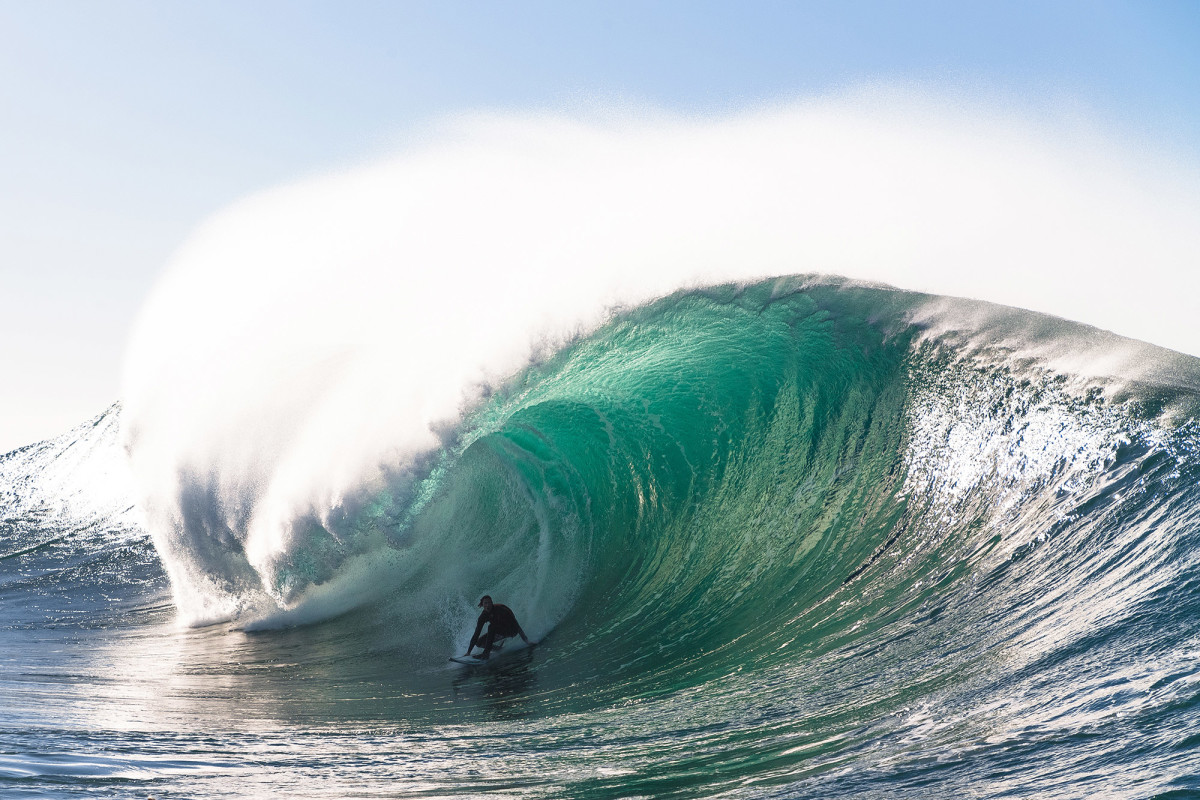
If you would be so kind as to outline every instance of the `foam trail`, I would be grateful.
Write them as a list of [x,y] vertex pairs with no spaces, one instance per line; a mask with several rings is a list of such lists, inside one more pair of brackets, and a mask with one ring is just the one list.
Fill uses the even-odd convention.
[[[1188,306],[1200,288],[1192,263],[1200,245],[1200,201],[1187,183],[1108,145],[1078,149],[1072,137],[996,115],[963,114],[916,99],[861,97],[790,105],[712,120],[482,116],[461,119],[424,145],[386,161],[264,192],[236,204],[204,224],[175,256],[137,323],[127,355],[124,394],[126,437],[156,545],[171,576],[183,620],[193,622],[274,612],[301,603],[306,586],[333,580],[344,559],[396,544],[394,531],[370,535],[338,528],[364,485],[417,486],[463,409],[483,387],[511,375],[536,354],[600,323],[613,305],[641,303],[683,287],[810,271],[833,272],[946,294],[973,296],[1067,316],[1195,354],[1200,346]],[[333,536],[305,585],[281,580],[281,570],[315,530]]]

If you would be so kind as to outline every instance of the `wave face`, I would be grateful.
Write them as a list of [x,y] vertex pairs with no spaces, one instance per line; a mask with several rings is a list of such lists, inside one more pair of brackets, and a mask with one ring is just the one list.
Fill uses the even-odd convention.
[[[529,530],[525,553],[500,561],[516,567],[513,587],[501,585],[498,595],[531,598],[530,612],[548,586],[568,585],[551,596],[573,599],[563,637],[589,669],[598,696],[611,681],[624,696],[643,682],[658,686],[724,672],[795,637],[797,612],[836,594],[843,581],[885,542],[902,509],[899,499],[906,394],[902,368],[908,341],[829,308],[834,289],[794,293],[783,280],[739,291],[731,288],[679,295],[631,312],[524,375],[480,410],[462,463],[474,474],[478,460],[517,486],[531,512],[516,525],[495,523],[490,502],[447,527],[482,532],[467,548],[487,552]],[[492,585],[483,573],[474,585]],[[544,558],[562,562],[547,570]]]
[[[367,472],[362,482],[297,516],[268,561],[254,560],[250,532],[270,495],[261,485],[185,469],[173,477],[175,504],[156,512],[174,526],[153,534],[167,573],[216,595],[244,634],[223,627],[165,632],[157,604],[130,625],[126,655],[105,657],[152,688],[139,700],[119,694],[138,731],[168,730],[201,767],[192,773],[138,766],[164,787],[199,797],[239,791],[240,759],[269,760],[275,788],[312,791],[310,768],[352,751],[361,756],[355,778],[399,796],[498,791],[533,797],[1054,796],[1139,796],[1194,789],[1200,690],[1196,669],[1200,622],[1200,364],[1195,359],[1028,312],[819,278],[795,277],[677,293],[621,312],[480,393],[424,458]],[[539,647],[504,656],[486,671],[444,672],[446,654],[465,648],[479,594],[510,604]],[[504,742],[505,774],[480,778],[478,742]],[[272,738],[315,729],[338,731],[337,742],[283,747]],[[175,660],[161,664],[160,638],[175,642]],[[213,725],[229,732],[219,750],[207,743]],[[39,725],[16,711],[5,722]]]

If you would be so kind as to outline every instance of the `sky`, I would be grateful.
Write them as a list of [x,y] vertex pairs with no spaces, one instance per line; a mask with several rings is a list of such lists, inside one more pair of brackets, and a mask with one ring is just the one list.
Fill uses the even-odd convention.
[[473,111],[569,111],[598,103],[632,104],[684,115],[720,115],[774,101],[830,95],[878,85],[910,87],[942,97],[964,97],[1039,119],[1080,120],[1167,164],[1200,164],[1200,2],[1176,2],[613,2],[85,2],[0,0],[0,453],[57,434],[103,410],[120,396],[122,354],[137,312],[166,263],[198,224],[230,203],[265,188],[371,161],[403,147],[440,120]]

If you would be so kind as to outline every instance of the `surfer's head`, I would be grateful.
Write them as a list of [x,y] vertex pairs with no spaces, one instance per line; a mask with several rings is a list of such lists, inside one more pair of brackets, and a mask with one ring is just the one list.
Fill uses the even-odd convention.
[[478,605],[483,608],[487,611],[491,611],[493,604],[492,598],[488,595],[484,595],[480,600]]

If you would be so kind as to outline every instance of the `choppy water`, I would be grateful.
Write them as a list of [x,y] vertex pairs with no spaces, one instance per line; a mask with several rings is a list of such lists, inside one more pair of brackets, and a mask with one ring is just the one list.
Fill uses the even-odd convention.
[[[152,508],[153,542],[124,468],[117,407],[62,437],[0,458],[0,793],[15,797],[758,797],[1184,797],[1200,791],[1200,361],[1029,312],[805,278],[678,294],[622,313],[481,395],[424,461],[382,470],[327,505],[294,516],[285,545],[263,559],[248,532],[264,489],[193,468],[174,475],[174,491]],[[511,606],[539,644],[472,670],[446,663],[470,635],[476,598],[485,591]],[[190,628],[177,624],[193,599],[230,611],[219,624]]]

